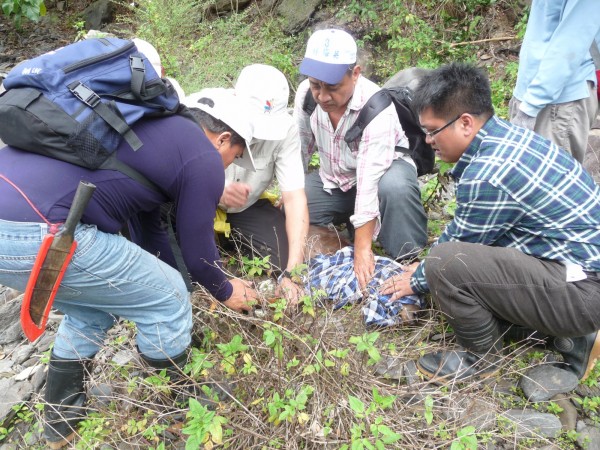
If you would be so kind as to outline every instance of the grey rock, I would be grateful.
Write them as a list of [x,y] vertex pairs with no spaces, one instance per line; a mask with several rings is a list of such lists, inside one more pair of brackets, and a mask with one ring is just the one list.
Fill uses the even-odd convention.
[[519,385],[523,391],[525,396],[529,401],[536,402],[547,401],[555,395],[571,391],[577,387],[578,383],[578,378],[574,373],[551,365],[539,365],[527,371],[524,376],[520,379]]
[[595,426],[588,426],[580,421],[577,425],[577,442],[581,448],[588,450],[600,450],[600,430]]
[[28,343],[24,345],[16,348],[12,356],[13,361],[17,364],[22,364],[31,357],[34,351],[34,347]]
[[85,21],[85,26],[86,30],[95,29],[100,29],[102,25],[111,22],[113,17],[113,4],[111,0],[98,0],[90,5],[81,13]]
[[550,399],[564,410],[558,414],[559,419],[562,424],[562,428],[564,431],[575,430],[576,428],[578,412],[571,401],[569,397],[559,394]]
[[515,431],[518,438],[530,438],[539,437],[554,438],[561,432],[562,425],[559,419],[554,415],[545,413],[541,413],[531,410],[520,410],[512,409],[503,413],[502,417],[507,418],[515,424]]
[[404,377],[406,381],[406,384],[411,385],[417,384],[421,381],[418,373],[419,373],[415,362],[411,360],[405,363],[403,373],[404,371]]
[[131,362],[131,361],[136,359],[137,355],[131,351],[127,350],[121,350],[114,355],[112,359],[112,362],[120,366],[124,366]]
[[46,379],[47,373],[45,365],[39,365],[37,370],[33,374],[30,380],[32,387],[35,392],[39,392],[44,384]]
[[48,330],[38,339],[38,340],[35,345],[38,352],[43,352],[47,351],[50,347],[50,346],[54,341],[55,337],[55,333]]
[[20,297],[17,297],[12,300],[7,302],[0,307],[0,345],[6,344],[20,340],[22,337],[22,332],[20,322],[20,312],[21,302]]
[[292,34],[302,30],[308,22],[322,2],[322,0],[307,0],[299,3],[297,0],[283,0],[276,9],[278,15],[285,19],[284,31],[289,34]]
[[0,302],[3,304],[7,302],[9,302],[15,299],[21,295],[21,293],[15,289],[4,287],[3,290],[0,295]]
[[403,364],[400,358],[387,357],[383,357],[374,367],[375,373],[379,376],[389,379],[400,380],[403,374]]
[[496,424],[496,413],[494,405],[479,398],[465,397],[460,399],[457,405],[453,405],[453,409],[458,412],[458,420],[461,427],[469,426],[474,426],[477,433],[489,431],[495,428]]
[[13,406],[28,400],[32,390],[32,385],[28,382],[15,382],[13,379],[5,378],[0,380],[0,423],[10,419],[14,414]]
[[0,378],[4,378],[11,377],[14,375],[14,371],[12,369],[14,363],[12,360],[8,359],[2,359],[4,360],[0,360]]
[[18,450],[18,446],[15,444],[9,443],[7,444],[3,444],[0,446],[0,450]]

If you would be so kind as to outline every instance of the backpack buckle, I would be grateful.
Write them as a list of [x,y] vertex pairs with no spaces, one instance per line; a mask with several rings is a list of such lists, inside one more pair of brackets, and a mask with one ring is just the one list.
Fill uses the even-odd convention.
[[145,67],[144,63],[143,58],[136,56],[130,56],[130,66],[132,71],[138,71],[145,72]]
[[69,85],[68,87],[71,93],[77,97],[81,101],[92,109],[96,107],[101,100],[99,96],[92,90],[80,82],[76,82],[76,85]]

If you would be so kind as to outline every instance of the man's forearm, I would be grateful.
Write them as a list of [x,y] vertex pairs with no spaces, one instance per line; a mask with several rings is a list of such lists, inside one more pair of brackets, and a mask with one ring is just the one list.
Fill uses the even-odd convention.
[[363,225],[355,229],[355,234],[354,245],[356,251],[362,251],[371,250],[372,243],[375,230],[377,222],[377,218],[367,222]]
[[309,224],[309,217],[305,192],[303,189],[286,192],[282,194],[286,217],[286,230],[288,241],[289,254],[286,269],[290,270],[304,262],[304,252]]

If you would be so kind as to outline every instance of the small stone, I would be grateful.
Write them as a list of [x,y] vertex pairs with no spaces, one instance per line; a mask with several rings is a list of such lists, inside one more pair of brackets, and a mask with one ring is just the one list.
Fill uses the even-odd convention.
[[36,366],[32,366],[25,369],[18,373],[14,378],[15,381],[23,381],[29,379],[31,375],[35,372]]
[[518,438],[530,438],[542,436],[549,438],[554,438],[559,434],[562,428],[562,424],[558,418],[552,414],[545,413],[541,413],[531,410],[523,410],[511,409],[502,414],[502,416],[512,421],[516,426],[516,433]]
[[132,351],[128,350],[121,350],[114,355],[111,361],[115,364],[119,366],[125,366],[133,360],[136,359],[136,356]]
[[540,365],[528,370],[524,376],[520,379],[519,385],[523,391],[525,396],[529,401],[536,402],[540,402],[547,401],[555,395],[571,391],[576,388],[579,383],[576,375],[572,372],[549,365]]
[[483,400],[476,398],[466,398],[464,402],[465,407],[460,416],[460,422],[462,427],[469,426],[474,426],[477,433],[489,431],[495,428],[496,424],[496,414],[494,406]]
[[577,425],[577,442],[581,448],[588,450],[600,450],[600,430],[595,426],[588,426],[580,421]]
[[410,360],[405,363],[403,371],[406,382],[406,384],[411,385],[417,384],[417,383],[421,382],[416,364],[414,361]]
[[5,378],[10,377],[14,375],[12,368],[14,364],[15,363],[11,360],[9,359],[5,359],[0,361],[0,378]]
[[26,344],[21,347],[17,348],[13,354],[12,358],[16,364],[22,364],[31,357],[34,351],[34,347],[30,344]]
[[389,379],[398,380],[398,381],[402,378],[403,372],[403,364],[400,358],[387,357],[383,357],[375,366],[374,368],[376,375]]
[[575,430],[576,428],[578,412],[572,403],[569,397],[560,394],[551,398],[550,400],[555,403],[563,409],[563,411],[557,414],[562,424],[562,428],[564,431]]

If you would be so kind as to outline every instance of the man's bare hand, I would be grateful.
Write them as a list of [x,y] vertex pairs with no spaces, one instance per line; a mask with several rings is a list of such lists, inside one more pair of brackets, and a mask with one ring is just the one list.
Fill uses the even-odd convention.
[[227,207],[241,207],[245,205],[248,199],[251,189],[250,185],[243,183],[234,183],[229,184],[225,186],[224,191],[222,195],[219,203]]
[[386,280],[382,285],[380,289],[380,292],[385,295],[391,295],[391,300],[397,300],[403,296],[415,294],[410,286],[410,280],[419,263],[417,262],[405,267],[403,273],[392,277]]
[[248,282],[234,277],[233,279],[229,280],[233,287],[233,292],[229,299],[222,303],[230,309],[237,312],[250,311],[254,305],[258,302],[258,295]]
[[305,293],[304,289],[293,281],[285,276],[281,281],[276,290],[275,293],[278,297],[282,297],[286,299],[288,306],[293,306],[297,305],[301,298]]
[[357,249],[355,246],[354,261],[354,271],[357,277],[361,290],[364,290],[373,277],[375,269],[375,262],[373,253],[370,248],[363,250]]

